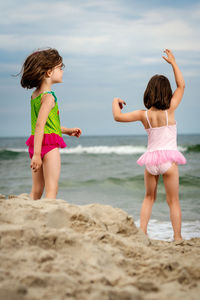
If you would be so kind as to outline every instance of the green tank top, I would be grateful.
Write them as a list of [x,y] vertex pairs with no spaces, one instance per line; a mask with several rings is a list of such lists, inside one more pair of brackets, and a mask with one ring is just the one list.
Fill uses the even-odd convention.
[[49,91],[47,92],[41,93],[40,95],[33,99],[31,97],[31,134],[34,135],[35,133],[35,129],[38,116],[41,105],[41,99],[43,95],[48,93],[53,95],[55,100],[55,105],[50,112],[44,128],[44,134],[49,134],[54,133],[60,135],[58,136],[62,136],[60,125],[59,111],[58,107],[57,100],[55,93],[51,91],[50,93]]

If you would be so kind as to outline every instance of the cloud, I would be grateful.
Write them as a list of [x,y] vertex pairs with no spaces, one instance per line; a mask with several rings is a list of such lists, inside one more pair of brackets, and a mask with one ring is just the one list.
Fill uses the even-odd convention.
[[[64,84],[58,87],[58,97],[61,101],[62,119],[66,119],[69,124],[74,124],[74,116],[82,123],[88,133],[100,132],[99,125],[104,117],[106,126],[112,131],[113,121],[109,119],[111,112],[111,101],[114,96],[120,96],[126,100],[132,105],[132,109],[141,108],[143,91],[150,77],[155,73],[166,74],[174,84],[173,74],[169,65],[162,60],[162,52],[165,47],[171,48],[177,57],[177,61],[187,80],[186,85],[186,97],[190,100],[182,102],[184,107],[190,103],[193,108],[191,115],[193,125],[182,123],[186,129],[197,127],[197,123],[192,116],[195,110],[199,109],[199,102],[196,98],[198,91],[197,85],[200,69],[200,42],[199,38],[200,32],[199,24],[200,6],[197,1],[189,1],[184,0],[180,2],[169,0],[166,4],[156,0],[148,1],[133,0],[129,1],[117,0],[68,0],[58,1],[48,0],[22,1],[7,0],[0,2],[1,17],[0,22],[0,52],[1,102],[6,98],[6,110],[0,114],[5,120],[9,120],[9,109],[13,106],[13,112],[18,111],[24,104],[27,111],[30,91],[25,92],[19,85],[19,79],[11,78],[10,74],[17,74],[20,70],[25,57],[38,48],[47,47],[56,47],[63,57],[66,65],[64,76]],[[12,121],[6,125],[6,130],[12,132]],[[182,116],[183,121],[188,118],[187,113]]]
[[66,54],[94,55],[125,56],[129,55],[131,57],[138,53],[145,52],[154,52],[158,49],[169,47],[175,50],[184,51],[200,50],[200,45],[198,37],[200,32],[199,27],[197,23],[200,12],[200,5],[189,9],[169,7],[164,9],[161,7],[144,10],[133,5],[125,5],[126,2],[120,1],[78,1],[78,5],[71,1],[64,1],[47,3],[44,1],[34,3],[24,2],[23,5],[18,6],[10,13],[5,12],[0,20],[0,26],[10,25],[12,29],[7,32],[7,30],[0,36],[1,42],[0,48],[12,51],[21,50],[31,50],[35,48],[51,45],[58,48]]

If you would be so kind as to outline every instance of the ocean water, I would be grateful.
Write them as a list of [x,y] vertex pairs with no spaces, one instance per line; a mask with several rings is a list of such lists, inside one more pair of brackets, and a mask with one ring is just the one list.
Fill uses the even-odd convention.
[[[146,149],[147,136],[83,136],[78,139],[71,137],[64,138],[68,146],[66,149],[60,150],[62,163],[58,197],[65,200],[70,203],[74,204],[83,205],[93,203],[98,203],[120,208],[128,212],[133,218],[138,227],[139,223],[140,210],[144,195],[144,180],[143,178],[144,168],[137,165],[136,161],[139,157]],[[180,135],[178,138],[178,148],[183,153],[187,160],[187,164],[179,167],[180,177],[180,200],[182,211],[182,232],[183,238],[188,239],[195,237],[200,237],[200,135]],[[30,161],[25,142],[27,138],[0,138],[0,193],[7,195],[12,194],[29,193],[31,188],[31,176]],[[154,239],[169,240],[173,240],[173,232],[170,220],[169,210],[165,197],[165,192],[162,177],[159,180],[157,199],[154,205],[150,222],[149,221],[148,232],[149,237]]]

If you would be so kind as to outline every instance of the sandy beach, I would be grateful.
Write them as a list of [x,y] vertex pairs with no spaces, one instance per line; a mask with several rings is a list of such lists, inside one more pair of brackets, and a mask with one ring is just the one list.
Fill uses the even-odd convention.
[[30,200],[27,194],[22,194],[18,196],[9,196],[7,200],[1,194],[0,231],[0,299],[17,300],[50,299],[104,300],[155,300],[199,299],[200,289],[200,238],[195,238],[179,243],[153,240],[148,239],[135,225],[132,217],[122,210],[108,205],[93,204],[81,206],[69,204],[63,200],[56,200],[44,199],[36,201]]

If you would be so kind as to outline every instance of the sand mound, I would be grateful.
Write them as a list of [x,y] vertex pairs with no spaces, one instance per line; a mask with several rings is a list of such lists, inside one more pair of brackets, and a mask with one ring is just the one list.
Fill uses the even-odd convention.
[[44,299],[112,300],[169,299],[199,299],[200,287],[200,239],[192,239],[179,244],[161,241],[151,241],[140,231],[136,227],[132,218],[125,212],[120,209],[105,205],[94,204],[82,206],[72,205],[63,200],[54,200],[44,199],[37,201],[31,201],[25,193],[19,196],[11,196],[7,199],[0,197],[1,210],[0,215],[0,299],[13,299],[17,300]]

